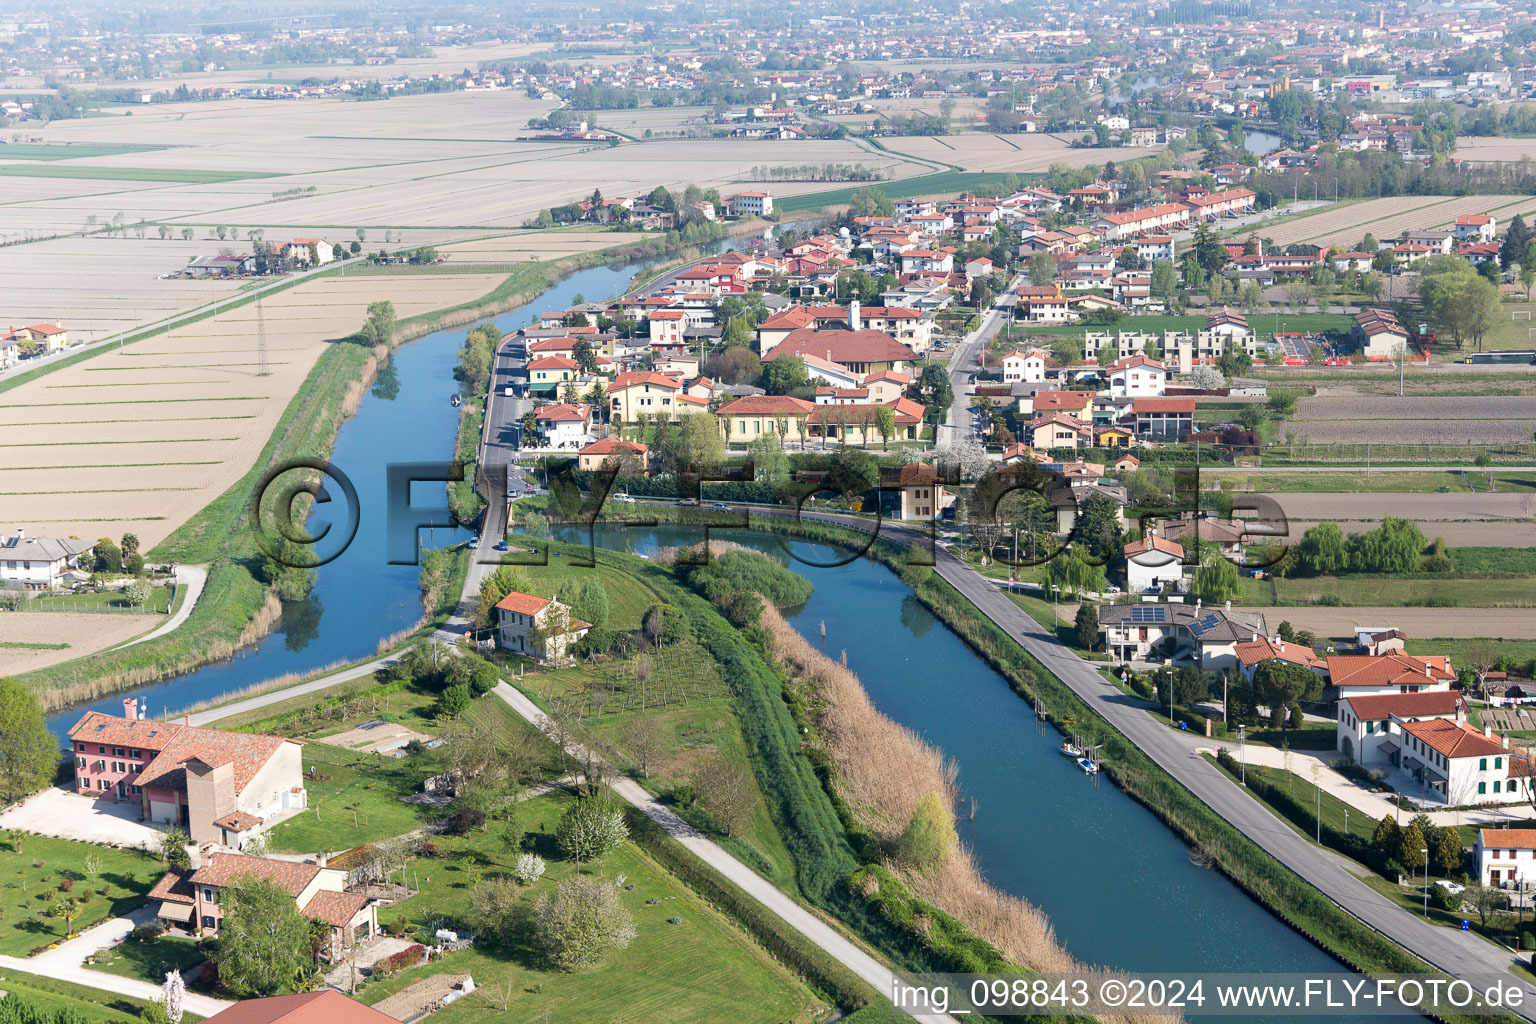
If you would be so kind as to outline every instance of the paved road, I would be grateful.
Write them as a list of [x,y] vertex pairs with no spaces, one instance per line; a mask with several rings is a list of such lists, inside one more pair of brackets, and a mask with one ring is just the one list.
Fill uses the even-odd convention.
[[[621,798],[647,815],[689,850],[820,948],[881,993],[891,993],[895,974],[855,945],[835,929],[795,902],[660,803],[633,780],[620,776],[610,785]],[[532,701],[506,682],[502,682],[492,691],[522,717],[546,733],[550,733],[550,722]],[[955,1018],[939,1014],[915,1015],[915,1020],[939,1024],[956,1024]],[[580,759],[583,751],[573,743],[568,749]]]
[[978,369],[977,357],[1001,328],[1011,319],[1017,299],[1017,289],[1022,280],[1021,275],[1012,279],[995,304],[983,316],[978,328],[963,339],[950,356],[950,377],[954,398],[950,407],[947,421],[939,426],[935,443],[954,442],[972,437],[973,430],[969,399],[973,389],[966,378]]
[[[1357,877],[1358,867],[1340,856],[1305,839],[1207,761],[1197,755],[1183,735],[1160,724],[1143,709],[1125,703],[1123,695],[1086,662],[1044,630],[991,583],[940,546],[936,553],[936,571],[1148,756],[1241,832],[1361,921],[1448,974],[1467,978],[1496,975],[1510,981],[1513,955],[1470,932],[1437,927],[1394,904]],[[868,531],[870,522],[853,517],[807,512],[808,518],[825,519]],[[1524,984],[1526,1006],[1519,1015],[1536,1021],[1536,987]],[[919,534],[885,523],[881,531],[884,536],[915,540]]]
[[119,646],[118,650],[151,640],[172,632],[183,624],[191,614],[201,596],[207,577],[206,566],[178,565],[176,574],[177,584],[186,586],[186,592],[181,605],[171,617],[154,630]]
[[[161,987],[148,982],[89,969],[83,965],[87,956],[118,944],[138,925],[154,918],[154,909],[145,905],[125,917],[109,920],[50,950],[30,958],[0,956],[0,968],[71,983],[140,1000],[153,1001],[160,999]],[[230,1007],[233,1003],[187,991],[183,1003],[185,1010],[207,1017]]]

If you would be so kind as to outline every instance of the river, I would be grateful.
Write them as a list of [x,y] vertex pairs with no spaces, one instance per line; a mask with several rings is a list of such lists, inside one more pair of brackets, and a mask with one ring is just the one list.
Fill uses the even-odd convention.
[[[959,828],[991,882],[1042,907],[1066,948],[1086,962],[1139,971],[1338,972],[1335,961],[1273,917],[1220,874],[1190,863],[1188,850],[1158,819],[1107,781],[1086,778],[1055,751],[1060,737],[1038,723],[1004,680],[910,596],[910,590],[885,568],[862,559],[830,569],[815,565],[839,561],[826,546],[794,543],[794,568],[814,582],[814,596],[791,620],[814,644],[825,621],[830,655],[843,651],[882,711],[921,734],[959,762],[962,792],[978,801],[978,814]],[[389,462],[442,460],[452,451],[458,418],[448,399],[457,388],[452,376],[464,328],[436,332],[400,348],[386,372],[338,434],[332,461],[353,478],[362,508],[357,538],[339,559],[319,569],[311,599],[289,609],[278,629],[235,659],[131,691],[155,714],[223,695],[260,681],[372,655],[379,639],[411,625],[420,614],[416,567],[387,565],[382,557],[384,468]],[[504,332],[525,325],[538,310],[566,307],[575,297],[619,294],[637,266],[582,270],[518,309],[493,318]],[[629,538],[640,552],[695,537],[666,530],[604,531],[602,541],[621,547]],[[50,716],[50,727],[61,736],[82,712],[79,706]],[[744,533],[731,539],[776,552],[783,550],[777,539]],[[442,529],[424,543],[437,546],[468,537],[466,532]],[[87,705],[116,715],[124,693]]]
[[[959,821],[960,836],[971,846],[986,877],[999,888],[1028,899],[1045,911],[1063,945],[1081,961],[1141,972],[1190,971],[1336,973],[1343,967],[1264,909],[1222,874],[1191,863],[1188,848],[1156,816],[1105,779],[1089,779],[1056,751],[1061,737],[1051,728],[1039,729],[1029,706],[982,659],[917,601],[895,574],[866,558],[827,568],[845,556],[832,546],[786,541],[768,535],[710,531],[782,558],[786,542],[797,558],[786,563],[813,583],[814,594],[789,620],[811,643],[820,645],[820,624],[826,623],[825,653],[836,659],[843,652],[879,710],[917,732],[958,762],[961,794],[978,802],[975,819]],[[597,544],[651,555],[659,547],[700,542],[700,531],[666,528],[598,530]]]

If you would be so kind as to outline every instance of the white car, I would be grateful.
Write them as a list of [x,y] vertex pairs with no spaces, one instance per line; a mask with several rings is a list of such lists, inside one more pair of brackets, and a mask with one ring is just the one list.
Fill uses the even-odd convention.
[[637,502],[633,496],[626,493],[623,493],[613,496],[613,501],[632,504]]
[[1465,892],[1465,887],[1446,879],[1440,879],[1434,884],[1441,887],[1454,896]]
[[514,387],[511,385],[507,385],[504,390],[504,396],[509,398],[514,397],[515,393]]

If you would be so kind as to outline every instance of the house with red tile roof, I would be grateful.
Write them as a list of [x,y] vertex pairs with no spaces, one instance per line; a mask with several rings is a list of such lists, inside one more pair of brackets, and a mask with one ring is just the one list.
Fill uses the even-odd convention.
[[151,889],[148,899],[158,918],[170,928],[215,936],[221,931],[223,914],[221,894],[225,889],[238,888],[255,878],[271,882],[291,896],[300,912],[306,917],[322,921],[329,927],[332,957],[337,957],[356,944],[371,940],[378,931],[373,901],[365,895],[346,891],[347,871],[317,864],[217,852],[207,856],[200,868],[172,869]]
[[1390,764],[1408,773],[1432,795],[1453,806],[1525,802],[1530,779],[1523,771],[1515,778],[1508,738],[1494,735],[1487,724],[1479,731],[1463,719],[1435,718],[1401,723],[1399,734],[1401,749],[1389,753]]
[[1280,661],[1306,669],[1319,676],[1326,676],[1326,662],[1307,644],[1284,640],[1278,636],[1256,636],[1251,640],[1237,644],[1234,652],[1244,677],[1251,682],[1259,666],[1268,661]]
[[682,402],[683,386],[681,379],[652,371],[625,371],[619,373],[606,391],[610,422],[634,424],[639,422],[642,416],[652,422],[669,422],[681,415],[696,411],[695,407]]
[[585,441],[591,425],[591,407],[581,404],[560,402],[544,405],[536,409],[535,417],[541,442],[548,446],[565,446]]
[[217,1024],[397,1024],[396,1020],[333,989],[242,1001],[206,1019]]
[[1330,685],[1340,698],[1372,694],[1411,693],[1448,690],[1456,677],[1446,657],[1440,656],[1417,657],[1394,652],[1378,656],[1354,655],[1332,655],[1327,660]]
[[1133,594],[1160,591],[1167,585],[1177,586],[1183,580],[1183,564],[1184,552],[1182,546],[1152,532],[1138,540],[1125,545],[1123,550],[1126,560],[1127,592]]
[[[1524,828],[1486,828],[1479,830],[1473,853],[1477,868],[1475,877],[1482,885],[1506,888],[1536,882],[1536,829]],[[1522,774],[1525,785],[1518,788],[1528,788],[1530,777]],[[1522,765],[1526,763],[1522,758],[1518,763]]]
[[884,332],[873,330],[819,330],[803,328],[791,332],[772,352],[775,357],[785,354],[817,356],[842,366],[851,373],[861,376],[891,370],[906,372],[918,358],[913,351]]
[[277,821],[308,806],[300,756],[302,741],[256,734],[232,732],[139,718],[135,698],[125,698],[123,718],[88,711],[68,733],[75,759],[76,790],[80,795],[139,805],[141,820],[185,827],[195,843],[217,843],[235,849]]
[[503,649],[544,662],[557,662],[566,659],[570,648],[592,628],[591,624],[572,617],[567,606],[556,600],[520,592],[510,592],[495,607],[497,614],[497,642]]
[[642,471],[648,471],[650,463],[649,446],[641,442],[622,440],[615,436],[611,435],[585,446],[578,451],[578,469],[592,471],[601,469],[610,459],[626,461],[633,460],[637,461]]
[[1459,691],[1443,690],[1412,693],[1390,693],[1341,697],[1337,705],[1336,749],[1361,765],[1391,765],[1391,756],[1402,750],[1402,740],[1393,736],[1402,723],[1434,719],[1462,720],[1465,716],[1465,704]]

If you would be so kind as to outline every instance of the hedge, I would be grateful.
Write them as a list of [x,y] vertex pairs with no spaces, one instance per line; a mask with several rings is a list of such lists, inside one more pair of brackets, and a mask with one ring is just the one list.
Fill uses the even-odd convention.
[[[1260,772],[1246,773],[1246,786],[1275,811],[1299,827],[1305,835],[1315,837],[1319,834],[1314,804],[1299,800],[1285,788],[1276,785]],[[1321,830],[1322,844],[1380,872],[1383,864],[1374,847],[1363,838],[1330,825],[1325,821]],[[1218,764],[1233,778],[1240,777],[1240,765],[1224,747],[1217,755]]]

